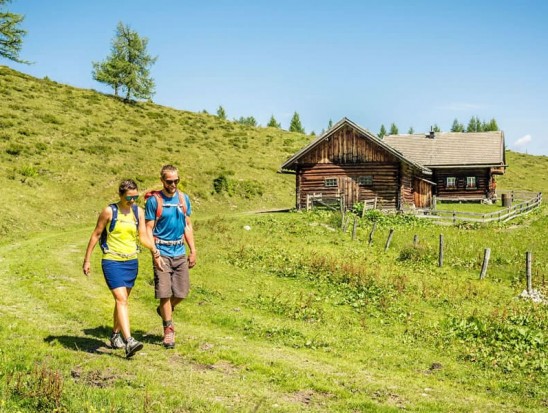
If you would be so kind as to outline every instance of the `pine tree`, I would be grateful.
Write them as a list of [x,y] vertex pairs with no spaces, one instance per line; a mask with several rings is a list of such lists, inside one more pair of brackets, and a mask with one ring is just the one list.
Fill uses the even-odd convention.
[[217,110],[217,117],[223,120],[226,120],[226,113],[223,107],[220,105]]
[[482,130],[482,126],[480,121],[478,117],[474,116],[470,119],[470,120],[466,129],[467,134],[468,133],[475,132],[481,132]]
[[451,130],[451,132],[464,132],[464,125],[458,122],[458,119],[455,118],[452,125]]
[[498,125],[495,119],[493,118],[487,123],[483,122],[482,127],[483,131],[498,131],[499,129]]
[[441,132],[441,128],[436,124],[434,124],[433,128],[432,126],[432,131],[435,132]]
[[297,112],[294,112],[294,114],[292,118],[290,123],[289,130],[291,132],[295,132],[304,134],[306,132],[305,131],[301,123],[300,118]]
[[103,62],[93,62],[93,78],[99,82],[104,83],[110,86],[114,89],[114,93],[117,97],[119,91],[125,93],[125,100],[129,100],[133,97],[137,99],[150,99],[154,93],[154,81],[150,76],[150,72],[149,67],[154,64],[157,58],[150,56],[147,51],[148,39],[142,38],[128,26],[120,22],[117,27],[116,34],[112,42],[111,49],[111,54]]
[[395,123],[392,123],[390,127],[390,135],[395,135],[399,134],[399,131]]
[[386,129],[384,125],[385,124],[382,124],[379,132],[378,137],[381,139],[387,134]]
[[281,128],[281,124],[277,122],[274,116],[275,115],[271,115],[271,117],[267,125],[267,127],[270,127],[277,128],[277,129]]
[[[29,64],[29,62],[20,59],[19,56],[23,43],[22,39],[27,32],[19,27],[24,19],[24,16],[6,11],[0,10],[0,57],[8,59],[18,63],[22,63]],[[6,3],[10,2],[10,0],[0,0],[0,8]]]
[[408,134],[414,134],[414,128],[412,127],[410,127],[408,131]]
[[331,119],[329,119],[328,126],[328,130],[332,128],[333,127],[333,123]]

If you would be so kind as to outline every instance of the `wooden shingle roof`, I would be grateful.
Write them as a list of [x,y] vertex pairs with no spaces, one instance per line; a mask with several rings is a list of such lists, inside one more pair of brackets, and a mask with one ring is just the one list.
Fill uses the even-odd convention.
[[308,145],[303,148],[287,160],[281,167],[281,172],[295,171],[295,170],[300,159],[342,128],[348,126],[356,130],[366,139],[374,143],[387,152],[391,154],[401,161],[406,163],[419,170],[423,173],[429,175],[432,173],[428,168],[415,161],[415,160],[407,157],[399,151],[382,140],[378,138],[375,134],[363,128],[345,117],[338,122],[323,134],[317,138]]
[[384,137],[383,141],[401,153],[406,157],[426,167],[474,167],[478,166],[485,167],[498,167],[505,166],[504,135],[502,131],[493,132],[462,133],[450,132],[438,132],[427,134],[388,135]]

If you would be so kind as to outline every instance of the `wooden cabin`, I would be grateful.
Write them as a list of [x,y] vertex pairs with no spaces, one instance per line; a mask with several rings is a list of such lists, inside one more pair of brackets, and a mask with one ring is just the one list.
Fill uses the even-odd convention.
[[383,141],[405,156],[426,167],[432,171],[432,180],[435,184],[433,194],[440,200],[467,201],[495,200],[496,176],[504,174],[506,166],[504,142],[504,135],[502,131],[468,133],[456,132],[431,132],[427,134],[389,135],[384,137]]
[[382,140],[345,117],[331,128],[294,155],[282,165],[281,172],[296,174],[296,209],[306,209],[311,198],[344,200],[344,208],[351,209],[356,203],[375,200],[377,208],[400,210],[407,208],[427,208],[431,206],[433,194],[442,199],[468,200],[494,197],[494,175],[504,173],[505,164],[504,151],[504,141],[502,132],[490,132],[471,134],[439,133],[424,135],[391,135]]
[[373,134],[345,117],[331,128],[285,162],[280,169],[284,173],[296,173],[296,209],[305,209],[311,196],[320,197],[324,200],[333,199],[343,199],[345,208],[349,209],[359,202],[376,200],[377,208],[401,210],[405,205],[410,206],[422,201],[427,207],[431,200],[431,188],[433,184],[429,179],[431,170],[407,158]]

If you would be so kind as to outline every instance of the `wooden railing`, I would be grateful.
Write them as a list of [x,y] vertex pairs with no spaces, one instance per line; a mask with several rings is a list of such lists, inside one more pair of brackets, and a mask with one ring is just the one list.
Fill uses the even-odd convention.
[[[542,202],[542,193],[528,193],[530,198],[522,202],[500,210],[489,213],[482,213],[458,211],[442,210],[437,209],[431,210],[423,210],[417,213],[417,216],[423,218],[450,220],[454,223],[461,222],[469,222],[486,223],[498,221],[499,222],[505,222],[517,217],[527,214],[540,206]],[[527,193],[520,193],[520,197]]]

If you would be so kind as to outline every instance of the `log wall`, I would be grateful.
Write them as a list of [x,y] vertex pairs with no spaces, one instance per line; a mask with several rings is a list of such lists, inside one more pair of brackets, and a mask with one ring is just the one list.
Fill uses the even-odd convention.
[[[437,197],[441,198],[468,199],[480,199],[485,198],[489,190],[489,187],[491,180],[490,168],[476,169],[439,169],[434,171],[434,179],[437,184],[435,193]],[[466,186],[467,178],[472,176],[476,176],[476,189],[467,189]],[[447,177],[456,177],[456,189],[447,188]]]
[[[338,165],[325,163],[300,167],[296,175],[297,197],[297,207],[301,209],[306,208],[307,194],[322,194],[324,199],[335,198],[344,194],[347,208],[352,208],[354,203],[377,198],[378,208],[387,209],[398,209],[399,179],[399,163],[383,163],[374,162],[360,165]],[[358,185],[359,176],[373,176],[373,185]],[[325,178],[337,179],[337,187],[325,187]]]

